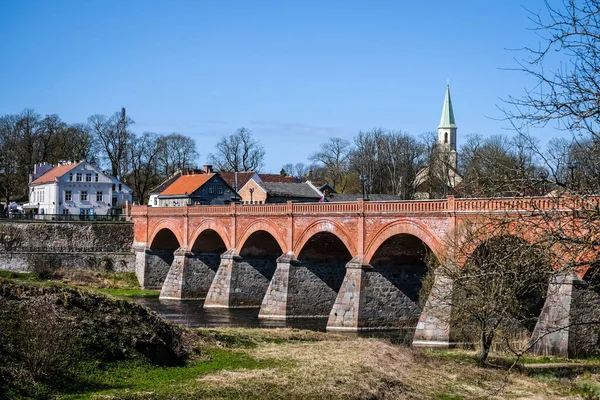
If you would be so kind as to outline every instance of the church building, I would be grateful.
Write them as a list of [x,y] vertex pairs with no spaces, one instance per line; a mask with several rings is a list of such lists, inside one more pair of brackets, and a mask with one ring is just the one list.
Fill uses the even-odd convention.
[[440,123],[438,127],[438,138],[437,143],[430,155],[429,165],[418,172],[415,179],[415,186],[416,188],[415,199],[421,199],[444,198],[448,195],[453,194],[455,189],[462,181],[462,177],[457,169],[457,131],[451,99],[449,85],[447,85]]

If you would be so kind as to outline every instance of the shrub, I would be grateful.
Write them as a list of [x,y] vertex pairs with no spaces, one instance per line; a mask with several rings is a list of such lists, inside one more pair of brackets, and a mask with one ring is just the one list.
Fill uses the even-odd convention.
[[59,256],[54,255],[50,254],[35,254],[30,256],[28,261],[30,270],[35,274],[41,279],[51,279],[58,269],[60,269],[62,265],[62,261]]

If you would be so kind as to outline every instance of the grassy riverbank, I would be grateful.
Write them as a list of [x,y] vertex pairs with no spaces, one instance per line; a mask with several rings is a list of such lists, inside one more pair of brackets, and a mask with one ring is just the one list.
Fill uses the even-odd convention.
[[82,373],[89,386],[85,389],[61,394],[62,399],[280,399],[447,399],[510,398],[531,399],[600,398],[600,377],[590,372],[566,378],[551,372],[528,377],[520,373],[509,373],[504,369],[482,369],[467,357],[453,357],[454,352],[422,351],[399,347],[380,340],[351,338],[334,335],[285,329],[275,330],[235,329],[189,330],[186,339],[194,355],[185,367],[162,368],[142,363],[116,363],[100,371]]
[[[600,374],[589,364],[598,360],[579,361],[588,364],[585,368],[580,366],[552,368],[551,363],[571,364],[578,361],[527,356],[524,362],[529,365],[542,365],[536,369],[517,368],[508,373],[509,357],[495,354],[491,360],[498,368],[479,368],[472,352],[462,350],[432,351],[417,350],[393,345],[387,341],[291,329],[244,329],[240,328],[188,329],[172,326],[137,304],[101,294],[100,290],[136,290],[132,277],[107,274],[88,278],[63,277],[59,282],[43,281],[30,274],[13,275],[3,272],[0,279],[0,356],[5,361],[0,368],[0,398],[15,399],[33,398],[54,399],[321,399],[458,399],[493,398],[558,399],[567,398],[600,399]],[[51,367],[46,372],[34,370],[35,362],[23,362],[24,358],[35,361],[46,349],[56,352]],[[31,340],[37,341],[32,351]]]
[[38,275],[34,273],[25,273],[6,271],[0,271],[0,278],[4,278],[24,282],[33,282],[50,285],[61,284],[73,287],[85,288],[91,290],[119,297],[158,297],[161,290],[149,290],[141,289],[134,273],[102,271],[96,271],[72,269],[59,269],[42,278]]

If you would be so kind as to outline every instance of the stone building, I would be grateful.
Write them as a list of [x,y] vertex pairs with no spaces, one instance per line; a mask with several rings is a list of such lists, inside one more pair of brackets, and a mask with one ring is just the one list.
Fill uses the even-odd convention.
[[432,156],[430,165],[422,169],[417,173],[414,184],[416,189],[415,199],[427,199],[431,197],[433,193],[438,193],[440,197],[444,197],[449,194],[453,194],[454,190],[462,181],[462,177],[457,169],[457,127],[455,120],[450,94],[449,85],[447,85],[440,123],[438,127],[438,137],[437,146]]
[[132,189],[112,176],[105,174],[96,167],[84,161],[78,162],[68,162],[64,161],[55,166],[47,163],[38,164],[34,166],[34,173],[30,175],[29,194],[29,203],[25,206],[26,212],[32,212],[42,214],[93,215],[121,214],[127,201],[132,202]]

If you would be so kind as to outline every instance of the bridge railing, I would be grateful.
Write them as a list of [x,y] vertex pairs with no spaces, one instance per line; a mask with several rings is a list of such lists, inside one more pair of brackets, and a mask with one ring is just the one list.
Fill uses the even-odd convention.
[[260,205],[243,205],[237,204],[217,206],[152,207],[146,206],[134,206],[131,211],[133,216],[172,216],[216,214],[221,215],[240,215],[257,214],[272,215],[353,213],[361,212],[370,213],[419,213],[456,212],[461,213],[507,211],[534,211],[538,210],[549,211],[587,210],[600,208],[600,197],[577,198],[573,197],[550,197],[504,198],[456,199],[451,196],[446,200],[436,200],[381,202],[360,201],[354,202],[264,204]]
[[413,201],[391,202],[365,202],[365,212],[384,213],[407,213],[430,212],[442,212],[448,209],[448,200],[428,200],[426,201]]

